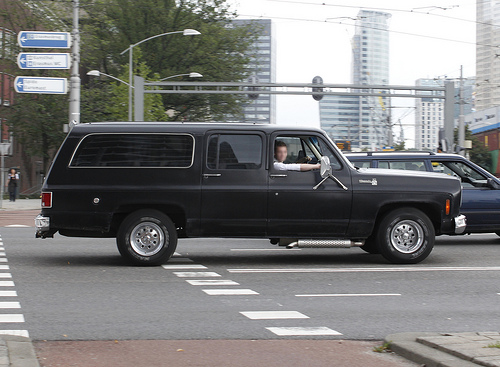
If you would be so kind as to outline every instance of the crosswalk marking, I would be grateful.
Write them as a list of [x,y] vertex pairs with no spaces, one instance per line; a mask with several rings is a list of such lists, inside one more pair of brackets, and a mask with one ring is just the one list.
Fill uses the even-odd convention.
[[175,275],[179,277],[221,277],[221,275],[215,272],[174,272]]
[[0,281],[0,287],[14,287],[14,282],[12,281]]
[[339,332],[334,330],[327,327],[266,327],[266,329],[270,331],[279,336],[311,336],[332,335],[337,335],[335,336],[343,335]]
[[207,280],[203,279],[205,280],[186,280],[189,284],[199,286],[208,285],[221,286],[240,285],[240,284],[234,281],[230,280]]
[[0,302],[0,309],[16,309],[21,308],[20,303],[18,302]]
[[250,289],[203,289],[203,293],[204,292],[209,295],[258,295],[259,293],[254,291]]
[[297,311],[244,311],[240,313],[248,318],[253,320],[286,319],[308,319],[309,317]]
[[0,323],[21,323],[25,322],[25,320],[23,314],[0,314]]
[[203,265],[195,264],[169,264],[165,265],[162,265],[163,268],[167,270],[171,270],[190,269],[207,269],[207,267]]
[[15,291],[6,291],[0,290],[0,297],[17,297],[17,292]]
[[0,278],[6,279],[7,278],[12,278],[12,275],[9,273],[0,273]]

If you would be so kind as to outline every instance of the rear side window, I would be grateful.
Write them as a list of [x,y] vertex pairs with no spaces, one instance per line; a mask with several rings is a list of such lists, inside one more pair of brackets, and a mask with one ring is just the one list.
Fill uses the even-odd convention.
[[379,161],[378,166],[378,168],[393,169],[403,170],[422,171],[426,171],[425,163],[426,162],[417,160],[407,161],[401,161],[397,160],[399,161]]
[[85,137],[78,147],[70,164],[70,167],[154,167],[177,168],[187,168],[192,165],[194,148],[194,139],[191,135],[177,134],[95,134]]
[[207,156],[207,167],[211,169],[257,169],[261,167],[262,161],[262,147],[263,145],[261,136],[253,134],[216,134],[209,137]]

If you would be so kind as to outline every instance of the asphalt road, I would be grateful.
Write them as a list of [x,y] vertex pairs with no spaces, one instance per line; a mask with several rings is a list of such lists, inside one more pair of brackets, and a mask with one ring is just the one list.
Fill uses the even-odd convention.
[[[33,228],[0,228],[1,234],[12,278],[0,280],[13,280],[15,285],[0,286],[0,290],[15,290],[22,309],[7,309],[2,313],[22,315],[26,322],[9,322],[8,328],[14,330],[28,330],[32,340],[226,339],[279,339],[286,338],[379,340],[392,333],[414,331],[435,331],[454,332],[499,330],[500,323],[500,238],[495,235],[480,235],[440,238],[431,256],[421,264],[401,266],[389,264],[379,256],[367,254],[359,249],[312,249],[290,250],[278,248],[263,240],[244,240],[210,239],[181,240],[177,250],[179,254],[165,267],[133,267],[124,263],[118,253],[113,239],[83,239],[58,237],[46,240],[34,239]],[[0,301],[14,301],[12,297],[4,296]]]

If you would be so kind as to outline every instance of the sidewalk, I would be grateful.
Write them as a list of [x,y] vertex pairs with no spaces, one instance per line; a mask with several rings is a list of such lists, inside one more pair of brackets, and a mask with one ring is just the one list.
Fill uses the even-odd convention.
[[480,366],[491,367],[500,367],[500,332],[468,332],[464,333],[407,333],[388,335],[385,340],[390,343],[392,351],[414,362],[425,365],[427,367],[476,367]]
[[0,335],[0,367],[39,367],[39,363],[30,339],[25,337],[6,335]]
[[8,198],[7,200],[2,200],[2,206],[0,209],[0,211],[8,210],[8,211],[31,210],[37,209],[41,209],[41,200],[39,199],[18,199],[14,202],[9,202]]

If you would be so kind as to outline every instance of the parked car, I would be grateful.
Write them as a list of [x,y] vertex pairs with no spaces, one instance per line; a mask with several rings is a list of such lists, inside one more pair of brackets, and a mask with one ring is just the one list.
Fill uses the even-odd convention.
[[461,213],[467,216],[467,225],[465,233],[489,233],[493,232],[500,236],[500,180],[484,169],[462,156],[454,154],[447,154],[427,152],[410,152],[372,152],[346,153],[347,158],[356,166],[362,168],[377,168],[432,172],[436,172],[459,178],[463,187]]
[[[178,237],[236,237],[269,238],[273,244],[290,247],[347,247],[360,246],[368,252],[379,252],[392,263],[417,263],[426,258],[432,250],[435,234],[455,234],[465,230],[465,218],[460,215],[461,186],[459,180],[439,174],[355,169],[322,130],[305,128],[288,128],[276,125],[171,123],[93,123],[78,125],[72,129],[56,155],[42,189],[42,210],[36,221],[36,237],[51,237],[57,232],[68,237],[116,237],[119,252],[135,264],[156,265],[166,262],[175,250]],[[286,160],[275,162],[274,149],[286,150]]]

